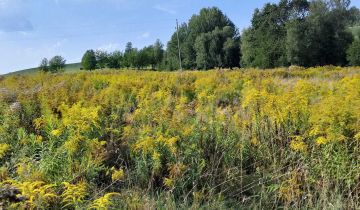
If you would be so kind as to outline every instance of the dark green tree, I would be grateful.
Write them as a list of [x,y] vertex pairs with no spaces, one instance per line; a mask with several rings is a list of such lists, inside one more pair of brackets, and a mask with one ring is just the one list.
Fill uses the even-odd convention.
[[356,38],[350,46],[347,51],[347,59],[350,65],[356,66],[360,66],[360,39],[358,38]]
[[195,45],[196,56],[196,60],[197,68],[200,69],[206,69],[210,68],[214,66],[213,60],[208,56],[208,53],[210,49],[210,45],[211,39],[212,38],[210,33],[204,33],[202,34],[196,38]]
[[49,72],[49,63],[47,58],[43,58],[39,66],[39,70],[43,71],[44,72]]
[[147,46],[142,49],[138,51],[137,51],[136,55],[135,64],[134,66],[138,69],[143,69],[149,66],[154,64],[153,49],[153,47],[151,46]]
[[287,65],[285,39],[286,41],[286,30],[285,25],[289,17],[290,8],[287,1],[282,0],[279,4],[271,4],[269,3],[264,6],[262,10],[256,9],[252,19],[252,23],[251,27],[245,30],[242,36],[241,46],[242,58],[241,62],[243,66],[250,67],[270,68]]
[[99,68],[101,69],[105,68],[108,64],[109,60],[109,54],[105,51],[101,50],[97,50],[95,53],[96,61]]
[[[239,37],[237,29],[231,20],[216,7],[202,9],[198,15],[193,15],[188,24],[182,24],[179,29],[179,35],[181,56],[183,67],[188,69],[201,68],[212,68],[216,66],[219,67],[224,66],[223,58],[223,54],[214,55],[219,52],[223,53],[224,44],[227,40],[227,38],[236,39]],[[170,69],[178,68],[178,46],[177,33],[175,32],[168,44],[166,59]],[[230,33],[226,33],[227,37],[224,37],[223,29],[227,27],[226,31]],[[217,40],[208,40],[211,37]],[[211,55],[211,58],[205,57]],[[238,61],[238,58],[234,59]]]
[[[165,58],[165,64],[167,69],[171,70],[175,70],[180,68],[179,57],[179,51],[177,37],[177,33],[175,32],[172,36],[170,40],[167,45],[166,54],[164,60]],[[183,23],[179,28],[179,37],[180,47],[181,57],[184,67],[190,69],[189,65],[187,61],[189,60],[187,52],[190,47],[188,45],[186,41],[186,39],[188,35],[188,29],[187,24]],[[184,65],[184,61],[186,62]]]
[[155,69],[155,68],[159,69],[162,62],[164,58],[164,52],[163,45],[159,39],[158,38],[152,47],[153,53],[152,58],[153,56],[152,63],[152,68]]
[[352,35],[348,30],[349,25],[353,22],[353,11],[349,8],[350,4],[349,0],[318,0],[310,2],[307,15],[303,18],[290,20],[287,26],[287,55],[288,61],[292,64],[304,66],[333,65],[347,65],[346,55],[346,51],[353,39]]
[[123,53],[119,51],[115,51],[111,53],[110,53],[108,57],[108,58],[107,66],[110,68],[116,69],[120,69],[122,67],[122,63],[124,58]]
[[281,66],[286,66],[291,64],[305,66],[330,65],[346,65],[346,50],[352,41],[352,37],[347,28],[356,20],[357,12],[356,8],[350,8],[350,0],[315,0],[311,1],[303,0],[282,0],[277,4],[266,4],[262,10],[257,9],[253,15],[251,27],[245,30],[242,36],[241,47],[242,57],[241,62],[243,66],[266,68],[271,68]]
[[123,56],[124,58],[123,62],[123,66],[127,68],[134,67],[134,68],[137,67],[137,63],[136,65],[137,59],[137,49],[133,47],[131,42],[128,42],[126,45],[125,51]]
[[310,64],[311,56],[308,54],[309,42],[307,34],[308,26],[304,20],[294,20],[290,22],[289,22],[287,26],[287,37],[286,41],[287,57],[289,63],[293,65],[306,66]]
[[308,24],[306,21],[306,17],[308,16],[310,3],[306,0],[298,0],[292,2],[292,9],[290,12],[290,19],[286,25],[287,34],[286,43],[286,47],[287,59],[290,64],[296,65],[305,66],[309,63],[311,58],[308,53],[309,41],[307,38]]
[[81,62],[84,69],[87,70],[95,70],[96,68],[97,63],[96,56],[94,50],[87,50],[83,56],[82,58],[82,62]]
[[223,46],[223,51],[224,55],[223,60],[224,67],[228,67],[231,69],[235,67],[238,67],[240,63],[241,52],[240,51],[240,38],[233,39],[228,37],[224,43]]
[[349,2],[343,4],[335,3],[331,6],[325,1],[318,0],[311,3],[310,12],[308,19],[310,30],[308,41],[311,43],[309,51],[312,56],[312,62],[310,62],[310,66],[321,65],[346,65],[346,50],[352,42],[352,37],[351,33],[347,31],[348,18],[347,14],[348,10]]
[[233,32],[231,26],[226,26],[222,29],[216,28],[211,32],[201,34],[196,40],[195,45],[196,56],[196,60],[197,68],[202,69],[206,69],[218,67],[233,67],[239,65],[239,44],[236,39],[233,38]]
[[60,71],[64,69],[66,62],[66,61],[62,56],[56,55],[58,56],[54,56],[49,62],[49,68],[50,72],[55,73]]

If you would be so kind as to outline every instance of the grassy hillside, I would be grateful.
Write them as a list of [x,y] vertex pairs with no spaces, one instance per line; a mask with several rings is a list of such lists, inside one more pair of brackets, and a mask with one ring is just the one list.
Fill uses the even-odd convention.
[[293,67],[289,69],[258,70],[250,69],[236,71],[178,72],[100,71],[69,74],[36,74],[4,77],[0,81],[0,196],[3,209],[214,209],[357,209],[360,204],[359,192],[360,154],[360,68],[321,67],[308,69]]
[[[66,72],[74,72],[79,71],[81,67],[81,63],[74,63],[70,64],[66,64],[64,70]],[[37,68],[29,68],[31,69],[27,69],[14,72],[9,73],[8,75],[17,74],[23,74],[21,75],[28,74],[32,74],[37,72],[40,70]]]

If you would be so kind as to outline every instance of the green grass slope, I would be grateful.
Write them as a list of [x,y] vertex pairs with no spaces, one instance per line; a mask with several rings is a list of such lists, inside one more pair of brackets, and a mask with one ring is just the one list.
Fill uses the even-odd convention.
[[[81,67],[81,63],[73,63],[69,64],[66,64],[64,70],[66,72],[74,72],[79,71]],[[7,75],[22,74],[20,75],[27,74],[31,74],[36,72],[40,70],[37,68],[29,68],[31,69],[26,69],[18,71],[12,72],[5,75]]]

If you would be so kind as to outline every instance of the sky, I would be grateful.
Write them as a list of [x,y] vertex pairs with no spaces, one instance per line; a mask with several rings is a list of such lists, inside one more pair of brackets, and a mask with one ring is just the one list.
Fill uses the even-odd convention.
[[[43,57],[51,58],[56,55],[61,55],[70,63],[79,62],[84,52],[88,49],[100,49],[110,51],[123,50],[127,42],[131,41],[134,47],[142,48],[155,42],[158,38],[166,45],[175,29],[177,18],[180,23],[186,22],[203,7],[217,6],[233,21],[240,31],[249,26],[253,12],[257,8],[261,8],[266,2],[278,2],[278,0],[0,0],[0,74],[38,66]],[[360,7],[360,0],[353,0],[353,5]]]

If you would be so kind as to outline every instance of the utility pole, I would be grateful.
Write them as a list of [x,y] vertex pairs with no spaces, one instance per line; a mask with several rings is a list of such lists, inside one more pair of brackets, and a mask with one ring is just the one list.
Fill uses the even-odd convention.
[[179,33],[178,20],[176,20],[176,28],[177,34],[178,48],[178,52],[180,67],[180,71],[182,71],[182,64],[181,55],[180,46]]

